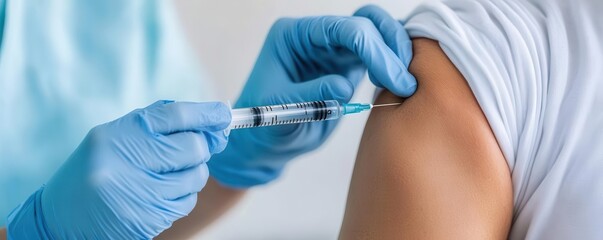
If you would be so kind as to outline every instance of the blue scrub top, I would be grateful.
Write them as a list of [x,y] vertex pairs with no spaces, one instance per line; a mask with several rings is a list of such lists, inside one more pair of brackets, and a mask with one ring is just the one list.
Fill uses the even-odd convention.
[[3,34],[4,27],[5,11],[5,2],[4,0],[0,0],[0,48],[1,46],[1,42]]
[[21,0],[0,0],[5,11],[1,11],[0,44],[0,226],[5,225],[8,213],[48,180],[93,126],[119,117],[136,108],[144,107],[158,99],[167,99],[197,101],[209,99],[208,83],[201,84],[197,65],[175,19],[169,1],[154,0],[67,0],[45,1]]

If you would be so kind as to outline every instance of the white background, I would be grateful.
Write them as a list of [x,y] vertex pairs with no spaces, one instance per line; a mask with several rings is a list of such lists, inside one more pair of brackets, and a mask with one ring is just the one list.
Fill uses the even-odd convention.
[[[340,124],[328,142],[317,151],[295,159],[288,167],[281,178],[268,185],[255,188],[244,198],[242,202],[212,226],[196,237],[203,239],[336,239],[343,216],[349,183],[358,146],[367,114],[349,117]],[[214,81],[222,100],[235,101],[251,69],[264,40],[265,35],[273,22],[280,17],[292,17],[318,15],[350,15],[358,8],[369,3],[374,3],[384,8],[396,18],[402,18],[418,5],[420,0],[403,1],[399,0],[364,1],[360,0],[222,0],[208,1],[174,0],[184,30],[207,76]],[[374,90],[369,81],[365,80],[355,95],[355,101],[370,102]]]

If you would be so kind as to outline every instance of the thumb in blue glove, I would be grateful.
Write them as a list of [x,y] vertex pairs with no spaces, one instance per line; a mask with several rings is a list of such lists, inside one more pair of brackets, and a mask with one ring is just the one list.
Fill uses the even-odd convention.
[[209,175],[206,163],[212,155],[223,150],[228,142],[224,130],[231,122],[230,109],[222,103],[177,103],[169,101],[160,101],[146,108],[136,110],[114,121],[98,126],[91,130],[78,148],[54,175],[47,185],[41,188],[9,215],[7,228],[9,238],[13,239],[150,239],[169,227],[176,220],[188,214],[196,204],[197,194],[204,186]]

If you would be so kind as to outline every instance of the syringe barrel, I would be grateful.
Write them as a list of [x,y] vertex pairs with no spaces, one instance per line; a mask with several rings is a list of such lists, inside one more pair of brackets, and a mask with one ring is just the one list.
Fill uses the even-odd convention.
[[338,119],[343,115],[341,105],[337,100],[327,100],[325,101],[319,101],[285,104],[234,109],[231,110],[232,116],[232,121],[229,127],[231,129],[236,129],[278,125],[302,123]]

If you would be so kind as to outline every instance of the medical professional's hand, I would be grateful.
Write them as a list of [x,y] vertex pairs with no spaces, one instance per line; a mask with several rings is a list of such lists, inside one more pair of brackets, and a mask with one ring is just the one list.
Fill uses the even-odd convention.
[[227,137],[223,131],[231,121],[229,108],[221,103],[177,103],[166,101],[160,101],[146,108],[136,110],[112,122],[98,126],[91,130],[79,147],[45,186],[40,189],[10,214],[7,228],[10,239],[150,239],[169,227],[174,221],[188,214],[196,204],[197,194],[204,186],[209,175],[206,163],[213,154],[221,151],[226,147]]
[[[404,52],[405,58],[401,60],[387,45],[380,31],[381,26],[364,17],[345,17],[326,16],[295,19],[282,19],[276,22],[270,31],[253,70],[235,107],[244,107],[321,100],[337,100],[341,102],[348,102],[367,69],[374,84],[380,87],[384,87],[401,96],[407,97],[414,93],[416,86],[416,79],[406,70],[411,56],[410,48],[394,50]],[[222,154],[216,155],[215,160],[209,163],[210,172],[221,184],[236,188],[244,188],[268,182],[278,177],[287,162],[293,158],[320,146],[330,134],[338,121],[236,130],[232,132],[230,145]],[[395,32],[387,32],[386,38],[398,37],[402,42],[411,43],[402,27],[398,23],[398,27],[389,28]]]

